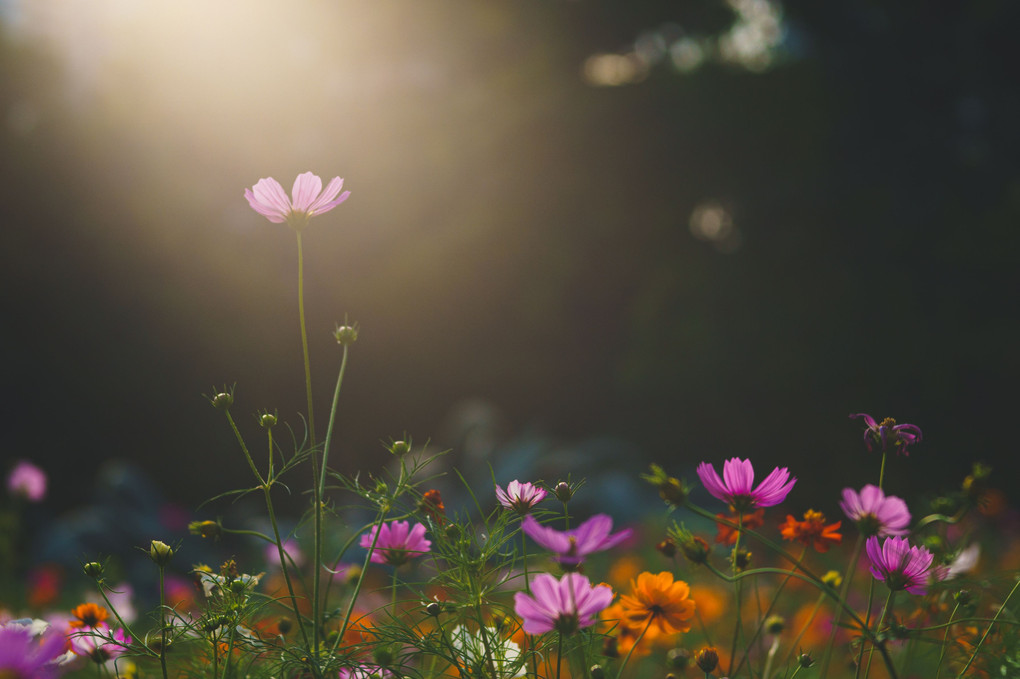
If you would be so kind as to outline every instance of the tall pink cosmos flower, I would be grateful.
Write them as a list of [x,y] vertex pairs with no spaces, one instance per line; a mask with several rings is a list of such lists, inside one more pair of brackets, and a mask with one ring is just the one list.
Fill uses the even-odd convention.
[[867,427],[864,433],[864,442],[870,453],[877,448],[884,453],[893,451],[909,456],[909,446],[922,440],[922,431],[914,424],[897,424],[894,418],[884,418],[881,423],[877,423],[875,419],[866,413],[850,414],[851,419],[863,419]]
[[560,531],[541,525],[534,517],[529,515],[524,518],[521,525],[522,531],[541,546],[557,554],[555,560],[564,566],[576,566],[589,554],[607,549],[617,545],[632,535],[632,530],[628,528],[611,535],[612,525],[612,518],[602,513],[592,517],[575,528],[565,531]]
[[38,502],[45,498],[47,486],[47,475],[42,469],[27,461],[21,460],[12,469],[7,479],[7,487],[11,495],[23,498],[31,502]]
[[886,496],[882,490],[876,486],[869,484],[863,487],[859,494],[849,487],[842,491],[842,501],[838,504],[847,517],[857,525],[862,534],[867,537],[876,535],[882,537],[906,535],[911,517],[906,504],[902,499],[894,496]]
[[501,505],[522,515],[529,513],[534,507],[546,497],[547,491],[529,482],[522,483],[517,480],[509,482],[505,491],[497,483],[495,490],[497,498]]
[[59,664],[64,654],[66,645],[66,637],[61,633],[51,630],[38,637],[29,625],[22,625],[20,620],[10,623],[0,625],[0,676],[5,677],[41,679],[52,679],[64,673],[65,669]]
[[712,465],[704,461],[697,467],[697,474],[705,487],[711,495],[730,504],[737,513],[747,513],[757,508],[778,505],[786,498],[796,481],[796,477],[791,478],[787,468],[775,468],[757,487],[753,487],[754,471],[750,461],[733,458],[724,462],[722,479]]
[[929,580],[941,580],[944,576],[944,568],[933,567],[933,556],[925,547],[911,547],[906,538],[898,537],[887,538],[880,544],[878,536],[871,536],[866,542],[866,552],[871,562],[870,571],[875,578],[884,582],[892,591],[905,590],[911,594],[926,595]]
[[350,191],[341,192],[343,179],[335,176],[323,191],[321,178],[309,171],[297,176],[293,185],[292,192],[293,200],[288,196],[278,181],[273,178],[262,178],[250,189],[245,189],[244,195],[253,209],[274,223],[286,222],[296,229],[301,229],[310,217],[330,211],[349,197]]
[[[376,538],[377,527],[373,526],[360,540],[360,547],[373,550],[370,559],[373,563],[387,564],[398,566],[404,564],[411,558],[418,557],[430,551],[431,542],[424,537],[426,529],[423,524],[417,523],[411,528],[408,521],[394,521],[387,524],[382,524],[378,529],[378,538]],[[371,549],[374,541],[375,547]]]
[[556,630],[562,634],[571,634],[582,628],[591,627],[597,620],[598,614],[610,605],[614,595],[612,589],[607,585],[592,586],[588,578],[578,573],[568,573],[558,580],[553,576],[545,573],[536,576],[531,584],[531,595],[521,591],[514,594],[514,610],[523,620],[522,628],[526,633],[536,635]]

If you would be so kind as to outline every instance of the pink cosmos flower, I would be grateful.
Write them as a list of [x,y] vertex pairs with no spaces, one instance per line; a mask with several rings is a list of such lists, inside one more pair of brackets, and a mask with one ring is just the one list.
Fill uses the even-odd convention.
[[30,624],[20,624],[24,621],[13,621],[0,626],[0,676],[5,677],[41,679],[54,679],[66,670],[59,665],[65,652],[66,639],[64,635],[55,631],[47,631],[38,638],[31,626],[31,621],[25,621]]
[[521,591],[515,594],[514,610],[523,620],[522,628],[526,633],[537,635],[556,630],[563,634],[569,634],[596,623],[598,614],[610,605],[614,595],[611,588],[604,584],[593,587],[587,577],[577,573],[568,573],[558,580],[551,575],[542,573],[536,576],[531,585],[531,595]]
[[601,513],[592,517],[575,528],[562,532],[542,525],[533,517],[529,515],[524,518],[521,525],[523,532],[541,546],[557,554],[556,561],[565,566],[577,566],[588,554],[608,549],[617,545],[632,535],[632,529],[624,529],[611,536],[612,518]]
[[118,657],[128,650],[132,640],[121,627],[113,631],[105,623],[101,623],[87,632],[74,633],[70,636],[72,649],[75,654],[87,657],[99,664]]
[[842,492],[843,500],[838,504],[847,517],[857,525],[862,534],[869,536],[877,535],[882,537],[907,535],[911,517],[906,504],[902,499],[894,496],[886,496],[882,490],[876,486],[869,484],[862,488],[859,494],[850,488],[845,488]]
[[408,521],[394,521],[387,524],[382,524],[378,529],[378,538],[376,538],[377,527],[373,526],[370,531],[361,537],[360,546],[367,549],[372,549],[373,541],[375,545],[370,558],[373,563],[388,564],[395,566],[401,565],[411,558],[417,557],[430,551],[431,542],[424,538],[426,529],[423,524],[417,523],[411,528]]
[[22,460],[17,463],[11,471],[7,480],[7,486],[10,493],[14,496],[21,497],[31,502],[39,502],[45,497],[47,486],[47,476],[43,470],[28,461]]
[[343,185],[343,179],[335,176],[323,191],[321,179],[310,171],[297,176],[293,185],[292,192],[293,199],[289,198],[280,183],[273,178],[262,178],[250,189],[245,189],[244,195],[253,209],[274,223],[286,222],[296,229],[300,229],[306,224],[309,217],[330,211],[349,197],[350,191],[340,192]]
[[922,440],[922,432],[916,425],[908,424],[896,424],[896,420],[887,417],[879,424],[870,415],[863,413],[849,415],[851,419],[863,418],[867,427],[864,433],[864,441],[869,451],[873,451],[876,447],[884,453],[894,450],[905,455],[909,455],[908,447]]
[[512,480],[507,486],[506,492],[497,483],[495,490],[497,498],[501,505],[522,515],[526,514],[547,496],[547,491],[528,482],[522,483],[517,480]]
[[767,507],[780,504],[791,490],[797,479],[790,476],[787,468],[776,468],[755,488],[753,487],[754,471],[750,461],[733,458],[724,462],[722,479],[716,472],[713,465],[703,461],[697,468],[697,474],[705,487],[711,495],[731,505],[737,513],[747,513],[761,507]]
[[926,595],[929,580],[940,580],[944,578],[945,569],[933,566],[933,556],[925,547],[911,547],[906,538],[898,537],[887,538],[881,545],[877,536],[871,536],[866,542],[866,552],[871,562],[870,571],[875,578],[884,582],[892,591],[905,590],[911,594]]

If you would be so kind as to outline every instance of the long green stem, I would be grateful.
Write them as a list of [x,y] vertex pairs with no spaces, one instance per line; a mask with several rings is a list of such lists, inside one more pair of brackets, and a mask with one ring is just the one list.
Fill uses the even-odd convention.
[[[888,595],[881,615],[875,629],[876,636],[880,633],[885,620],[892,607],[893,599],[894,601],[895,590],[890,590]],[[881,643],[881,646],[884,647],[884,642],[873,642],[873,647],[869,653],[868,664],[865,673],[865,679],[870,675],[870,669],[874,651],[874,647],[876,643]],[[858,665],[858,672],[860,667],[860,659]],[[869,598],[869,609],[870,607],[870,596]],[[863,643],[862,645],[862,654],[863,652]]]
[[160,605],[160,630],[161,634],[160,657],[161,668],[163,679],[168,679],[168,674],[166,661],[167,641],[166,608],[164,581],[165,570],[164,566],[159,565],[159,583]]
[[[735,600],[735,624],[733,636],[731,644],[730,655],[729,674],[735,674],[736,649],[741,630],[742,616],[742,580],[734,580]],[[743,516],[742,512],[738,512],[736,535],[733,550],[731,556],[731,568],[734,575],[738,573],[737,563],[743,524]]]
[[308,348],[304,301],[303,251],[301,231],[296,229],[298,260],[298,302],[300,327],[302,343],[308,415],[309,440],[313,448],[316,442],[314,418],[313,398],[309,352]]
[[[848,594],[853,576],[856,571],[857,566],[864,543],[863,535],[859,535],[855,544],[850,561],[839,592],[839,600],[845,602]],[[842,615],[842,608],[837,608],[835,612],[830,633],[823,656],[821,669],[819,675],[822,679],[826,679],[834,646],[835,638],[838,632],[840,619]]]
[[623,672],[632,654],[643,639],[653,620],[653,616],[650,616],[646,624],[632,645],[620,666],[617,679],[619,679],[623,676]]

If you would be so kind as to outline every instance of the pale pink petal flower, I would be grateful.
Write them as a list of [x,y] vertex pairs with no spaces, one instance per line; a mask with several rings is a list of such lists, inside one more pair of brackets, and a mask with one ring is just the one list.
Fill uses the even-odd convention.
[[331,210],[349,197],[350,191],[341,192],[344,180],[339,177],[334,177],[323,192],[321,179],[310,171],[297,175],[292,188],[293,199],[289,198],[280,183],[273,178],[262,178],[250,189],[245,189],[244,195],[253,209],[274,223],[286,222],[296,229],[302,228],[311,216],[322,214]]

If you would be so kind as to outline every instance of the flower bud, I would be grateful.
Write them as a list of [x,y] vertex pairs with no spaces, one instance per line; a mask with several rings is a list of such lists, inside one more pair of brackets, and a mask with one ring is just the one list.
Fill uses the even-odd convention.
[[656,544],[656,549],[667,558],[671,559],[676,556],[677,549],[676,545],[669,537]]
[[382,667],[387,667],[392,665],[395,659],[393,651],[388,645],[380,644],[373,649],[373,658],[376,664]]
[[211,400],[213,406],[218,409],[225,412],[229,410],[232,405],[234,400],[233,395],[229,392],[225,391],[216,394]]
[[436,617],[440,616],[441,610],[441,605],[437,602],[433,601],[428,603],[425,607],[426,612],[429,616]]
[[813,666],[815,661],[810,654],[806,653],[801,653],[798,657],[798,663],[800,667],[805,668],[809,668]]
[[713,647],[709,646],[701,649],[695,655],[694,661],[700,669],[707,674],[712,672],[716,669],[719,660],[717,650]]
[[174,553],[171,547],[160,541],[156,540],[152,540],[150,546],[149,555],[153,562],[162,567],[169,563]]
[[779,615],[772,615],[765,619],[764,626],[767,634],[774,635],[781,634],[785,627],[785,619]]
[[403,456],[409,453],[411,448],[410,443],[400,440],[399,440],[392,443],[389,448],[391,453],[397,456]]
[[265,412],[260,416],[259,421],[260,425],[265,429],[270,429],[275,426],[278,422],[278,418],[275,413],[271,413]]
[[293,624],[290,618],[286,617],[281,617],[277,624],[277,628],[280,634],[280,635],[284,636],[292,630]]
[[338,344],[345,346],[352,344],[358,339],[359,328],[357,323],[351,325],[346,324],[342,325],[336,324],[334,332],[334,336]]
[[735,550],[732,556],[734,568],[739,572],[747,569],[751,565],[752,554],[751,552],[743,549]]
[[101,563],[95,562],[89,562],[83,565],[83,570],[86,576],[94,579],[98,579],[102,577],[104,571],[104,567]]
[[553,491],[558,500],[565,503],[569,502],[573,495],[573,491],[567,483],[561,481],[555,486]]
[[672,668],[682,670],[687,668],[691,661],[691,654],[687,649],[681,648],[673,648],[667,654],[667,660]]
[[591,679],[605,679],[605,672],[602,666],[595,664],[590,669],[590,675]]

